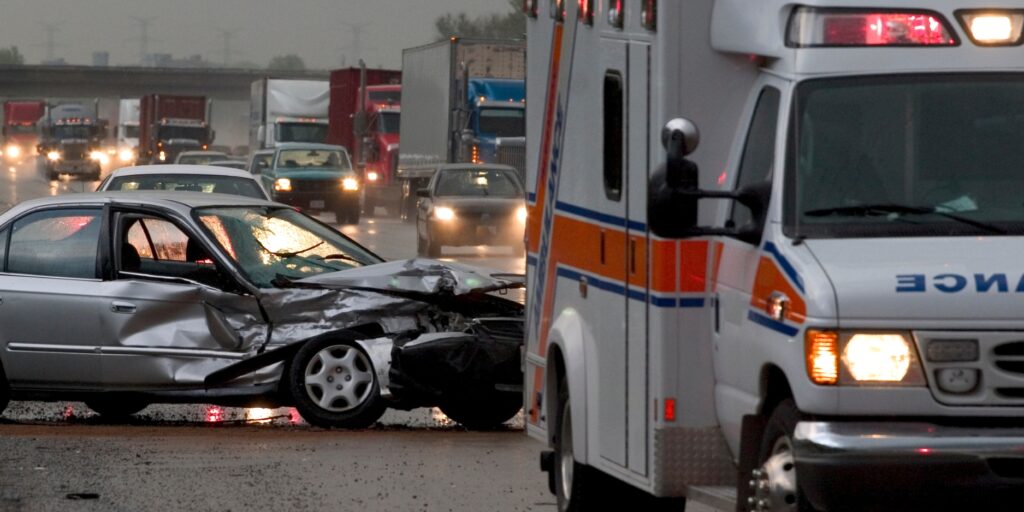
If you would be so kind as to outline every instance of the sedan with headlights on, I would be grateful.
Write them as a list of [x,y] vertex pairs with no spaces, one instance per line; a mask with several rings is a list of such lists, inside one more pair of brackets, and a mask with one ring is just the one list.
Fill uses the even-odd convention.
[[262,199],[270,199],[258,178],[245,171],[214,166],[172,165],[140,166],[115,170],[98,187],[97,191],[166,191],[220,193]]
[[525,253],[524,236],[526,217],[523,186],[515,169],[507,166],[475,164],[450,164],[439,167],[426,188],[418,191],[419,200],[417,210],[417,245],[419,254],[435,257],[440,255],[442,246],[462,246],[492,244],[512,246],[518,255]]

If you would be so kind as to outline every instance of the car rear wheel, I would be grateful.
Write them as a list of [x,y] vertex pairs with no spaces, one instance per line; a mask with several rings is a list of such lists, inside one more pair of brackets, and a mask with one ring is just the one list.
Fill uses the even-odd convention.
[[452,420],[472,430],[489,430],[499,427],[516,415],[522,407],[522,394],[496,391],[479,397],[468,399],[452,400],[439,406],[441,411]]
[[312,425],[327,428],[365,428],[371,426],[382,416],[386,409],[373,366],[368,355],[350,341],[339,337],[319,337],[306,344],[296,353],[288,369],[289,389],[296,407],[303,418]]
[[0,414],[1,416],[9,403],[10,395],[10,388],[5,374],[1,364],[0,366]]
[[85,401],[86,405],[92,410],[105,418],[126,418],[143,410],[149,405],[148,403],[136,398],[119,396]]

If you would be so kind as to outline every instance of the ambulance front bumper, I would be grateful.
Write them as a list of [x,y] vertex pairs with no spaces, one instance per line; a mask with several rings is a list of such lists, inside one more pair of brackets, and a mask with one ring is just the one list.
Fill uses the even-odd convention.
[[808,422],[797,424],[793,441],[799,485],[810,503],[821,510],[915,510],[925,506],[938,506],[942,511],[952,506],[969,506],[975,510],[1021,510],[1020,498],[1024,492],[1024,427],[1011,428],[956,427],[925,423],[875,422]]

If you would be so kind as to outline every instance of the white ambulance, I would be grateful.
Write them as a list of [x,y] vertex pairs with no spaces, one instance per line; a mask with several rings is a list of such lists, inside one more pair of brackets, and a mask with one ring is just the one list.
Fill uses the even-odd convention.
[[561,510],[589,510],[622,493],[681,498],[699,493],[737,500],[739,510],[914,510],[936,501],[941,509],[963,500],[970,510],[997,510],[1024,495],[1024,122],[1024,0],[524,0],[528,20],[528,332],[525,392],[528,433],[553,448],[541,457]]

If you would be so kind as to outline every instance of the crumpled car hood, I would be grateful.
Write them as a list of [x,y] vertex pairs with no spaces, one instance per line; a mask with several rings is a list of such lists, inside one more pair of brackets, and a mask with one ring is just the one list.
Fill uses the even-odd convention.
[[457,263],[417,258],[401,261],[389,262],[311,277],[296,281],[296,283],[311,284],[332,288],[349,288],[398,292],[410,292],[416,294],[462,295],[520,288],[525,285],[521,276],[483,269]]

